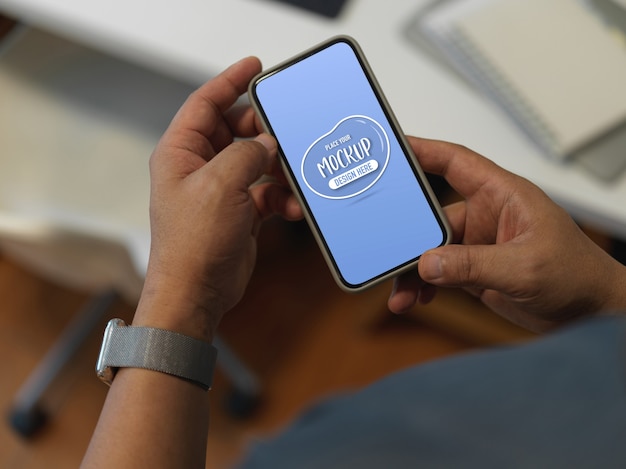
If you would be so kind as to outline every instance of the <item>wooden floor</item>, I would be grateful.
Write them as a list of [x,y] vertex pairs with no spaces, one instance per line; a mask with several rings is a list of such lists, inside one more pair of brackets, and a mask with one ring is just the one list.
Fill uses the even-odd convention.
[[[494,343],[524,340],[530,336],[486,312],[475,300],[458,292],[443,292],[432,305],[402,316],[392,315],[385,309],[390,283],[357,295],[344,294],[334,284],[319,252],[305,227],[276,220],[268,224],[261,234],[261,256],[249,290],[241,304],[224,319],[220,333],[263,384],[263,401],[253,416],[244,420],[234,418],[225,412],[223,403],[230,390],[229,383],[219,371],[211,394],[212,418],[209,442],[208,467],[227,467],[238,458],[251,438],[269,434],[287,423],[305,407],[317,399],[341,390],[358,388],[397,369]],[[0,385],[0,405],[5,416],[18,389],[72,316],[90,296],[85,292],[73,291],[38,277],[0,252],[0,356],[4,357]],[[93,370],[104,322],[46,396],[45,402],[53,417],[42,432],[29,442],[17,437],[4,420],[0,426],[0,468],[69,468],[78,464],[87,445],[107,390],[95,377]],[[118,303],[109,315],[131,319],[134,306]]]

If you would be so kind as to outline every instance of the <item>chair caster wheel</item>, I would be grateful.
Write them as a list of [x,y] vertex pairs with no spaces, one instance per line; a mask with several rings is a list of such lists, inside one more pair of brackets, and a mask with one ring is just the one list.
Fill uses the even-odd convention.
[[28,408],[14,408],[9,415],[9,422],[14,431],[24,438],[30,438],[36,434],[48,421],[48,416],[46,412],[38,406]]
[[238,419],[245,419],[251,417],[254,412],[258,409],[261,400],[259,395],[249,393],[235,389],[229,393],[225,400],[225,407],[229,415]]

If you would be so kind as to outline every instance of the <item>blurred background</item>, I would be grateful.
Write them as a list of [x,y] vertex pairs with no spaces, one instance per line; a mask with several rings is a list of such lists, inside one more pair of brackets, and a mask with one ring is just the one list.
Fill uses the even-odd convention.
[[[601,127],[593,116],[585,121],[594,131],[578,146],[556,151],[528,127],[507,103],[513,91],[496,96],[488,85],[493,78],[461,66],[451,48],[454,29],[487,17],[485,31],[504,18],[500,10],[490,16],[489,6],[520,6],[517,0],[395,1],[392,7],[373,0],[320,1],[234,0],[212,2],[115,0],[98,4],[66,0],[0,0],[0,351],[4,357],[0,385],[0,468],[67,468],[80,463],[107,391],[93,372],[105,322],[112,317],[132,318],[149,251],[148,201],[149,185],[147,162],[154,145],[179,106],[194,88],[242,56],[257,54],[268,67],[336,33],[352,34],[361,44],[406,133],[461,142],[536,183],[563,205],[598,244],[623,262],[626,233],[626,192],[624,131],[626,94],[613,91],[611,108]],[[306,224],[271,220],[261,230],[258,264],[246,297],[224,320],[219,331],[223,352],[213,391],[208,467],[229,467],[253,441],[269,437],[319,398],[362,386],[406,366],[480,348],[532,340],[534,336],[499,319],[462,291],[440,291],[434,303],[401,316],[390,315],[385,305],[392,285],[387,283],[357,295],[344,294],[334,283]],[[550,19],[548,31],[561,31],[558,20],[566,11],[593,31],[594,54],[615,53],[616,77],[622,72],[619,58],[626,60],[622,31],[624,9],[620,0],[591,2],[555,0],[557,10],[526,12]],[[550,86],[558,88],[566,63],[556,58],[539,68]],[[458,199],[442,180],[430,179],[443,204]],[[508,67],[521,40],[518,34],[505,49]],[[600,78],[590,75],[583,84],[596,93]],[[522,35],[521,58],[533,55]],[[563,40],[555,50],[587,44]],[[572,114],[574,97],[564,97],[563,106]]]

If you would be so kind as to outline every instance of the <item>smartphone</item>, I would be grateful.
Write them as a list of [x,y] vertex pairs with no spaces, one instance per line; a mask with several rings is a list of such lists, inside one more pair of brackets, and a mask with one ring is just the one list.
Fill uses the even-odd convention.
[[426,250],[448,243],[451,235],[445,217],[380,88],[359,46],[352,37],[338,35],[255,77],[249,85],[249,98],[268,132],[276,138],[284,171],[305,212],[305,216],[338,285],[346,291],[359,291],[415,267],[420,257]]

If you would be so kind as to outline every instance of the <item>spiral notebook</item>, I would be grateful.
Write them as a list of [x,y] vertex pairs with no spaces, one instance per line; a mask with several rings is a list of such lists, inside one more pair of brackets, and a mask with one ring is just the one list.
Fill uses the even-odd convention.
[[548,154],[558,159],[565,159],[624,126],[626,122],[626,45],[615,37],[611,30],[579,0],[458,0],[446,2],[423,17],[420,26],[426,35],[462,74],[506,109],[510,114]]

